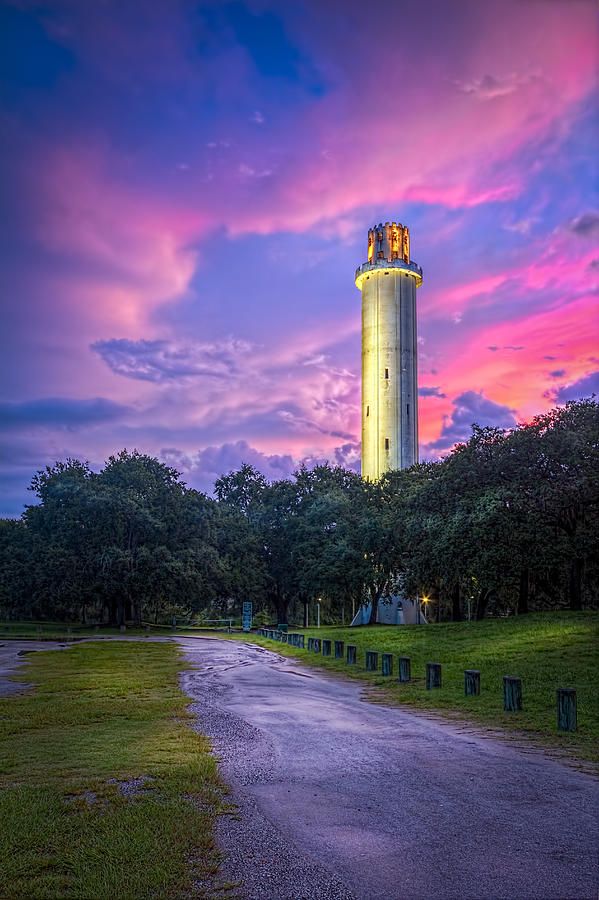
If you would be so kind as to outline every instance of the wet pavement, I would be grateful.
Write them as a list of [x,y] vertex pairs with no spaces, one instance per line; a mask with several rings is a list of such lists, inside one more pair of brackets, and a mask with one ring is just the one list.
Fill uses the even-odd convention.
[[26,664],[28,654],[39,651],[44,651],[68,648],[82,642],[105,641],[144,641],[157,642],[173,640],[171,637],[153,636],[123,635],[97,635],[65,641],[39,640],[22,640],[10,639],[0,640],[0,697],[24,691],[31,687],[28,683],[21,681],[12,681],[9,676],[19,675],[19,668]]
[[361,898],[367,900],[402,898],[596,898],[598,892],[599,782],[532,749],[506,743],[472,729],[364,701],[361,685],[303,667],[300,663],[255,646],[224,641],[181,638],[177,640],[196,669],[182,674],[182,686],[194,700],[200,730],[211,738],[239,811],[239,818],[222,817],[217,838],[228,857],[223,866],[223,877],[243,880],[241,895],[247,898]]
[[30,686],[23,682],[10,681],[9,676],[17,674],[20,667],[27,663],[27,654],[35,651],[61,649],[69,645],[56,641],[12,640],[0,641],[0,696],[21,692]]

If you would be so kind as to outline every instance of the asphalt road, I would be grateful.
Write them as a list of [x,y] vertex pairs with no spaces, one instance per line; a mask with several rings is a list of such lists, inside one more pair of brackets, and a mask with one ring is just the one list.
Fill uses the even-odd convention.
[[386,898],[596,898],[598,893],[599,801],[598,780],[567,767],[537,751],[502,742],[477,731],[364,701],[360,684],[313,671],[261,648],[225,641],[179,639],[195,669],[181,676],[184,688],[194,700],[200,730],[210,735],[239,809],[239,818],[223,817],[218,838],[229,859],[224,863],[224,876],[243,879],[242,895],[248,898]]

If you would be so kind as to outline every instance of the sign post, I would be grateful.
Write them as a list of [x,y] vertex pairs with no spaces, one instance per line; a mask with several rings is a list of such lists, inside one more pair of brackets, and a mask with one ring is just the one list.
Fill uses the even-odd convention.
[[242,608],[242,628],[243,632],[250,632],[252,627],[252,601],[244,601]]

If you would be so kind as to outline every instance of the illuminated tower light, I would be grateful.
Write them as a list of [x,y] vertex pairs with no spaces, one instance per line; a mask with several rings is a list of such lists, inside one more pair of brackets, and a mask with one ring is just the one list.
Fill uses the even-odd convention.
[[367,261],[356,270],[355,282],[362,295],[362,476],[369,480],[377,480],[388,470],[407,468],[418,462],[418,406],[416,289],[422,282],[422,269],[410,259],[410,237],[408,228],[394,221],[369,228]]

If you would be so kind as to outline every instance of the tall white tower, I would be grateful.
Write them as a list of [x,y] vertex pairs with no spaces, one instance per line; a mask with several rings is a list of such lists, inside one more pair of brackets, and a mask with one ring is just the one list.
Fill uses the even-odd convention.
[[355,282],[362,295],[362,476],[369,480],[377,480],[388,470],[408,468],[418,461],[418,407],[416,289],[422,282],[422,269],[410,259],[410,240],[408,227],[388,222],[371,228],[368,233],[368,260],[356,270]]

